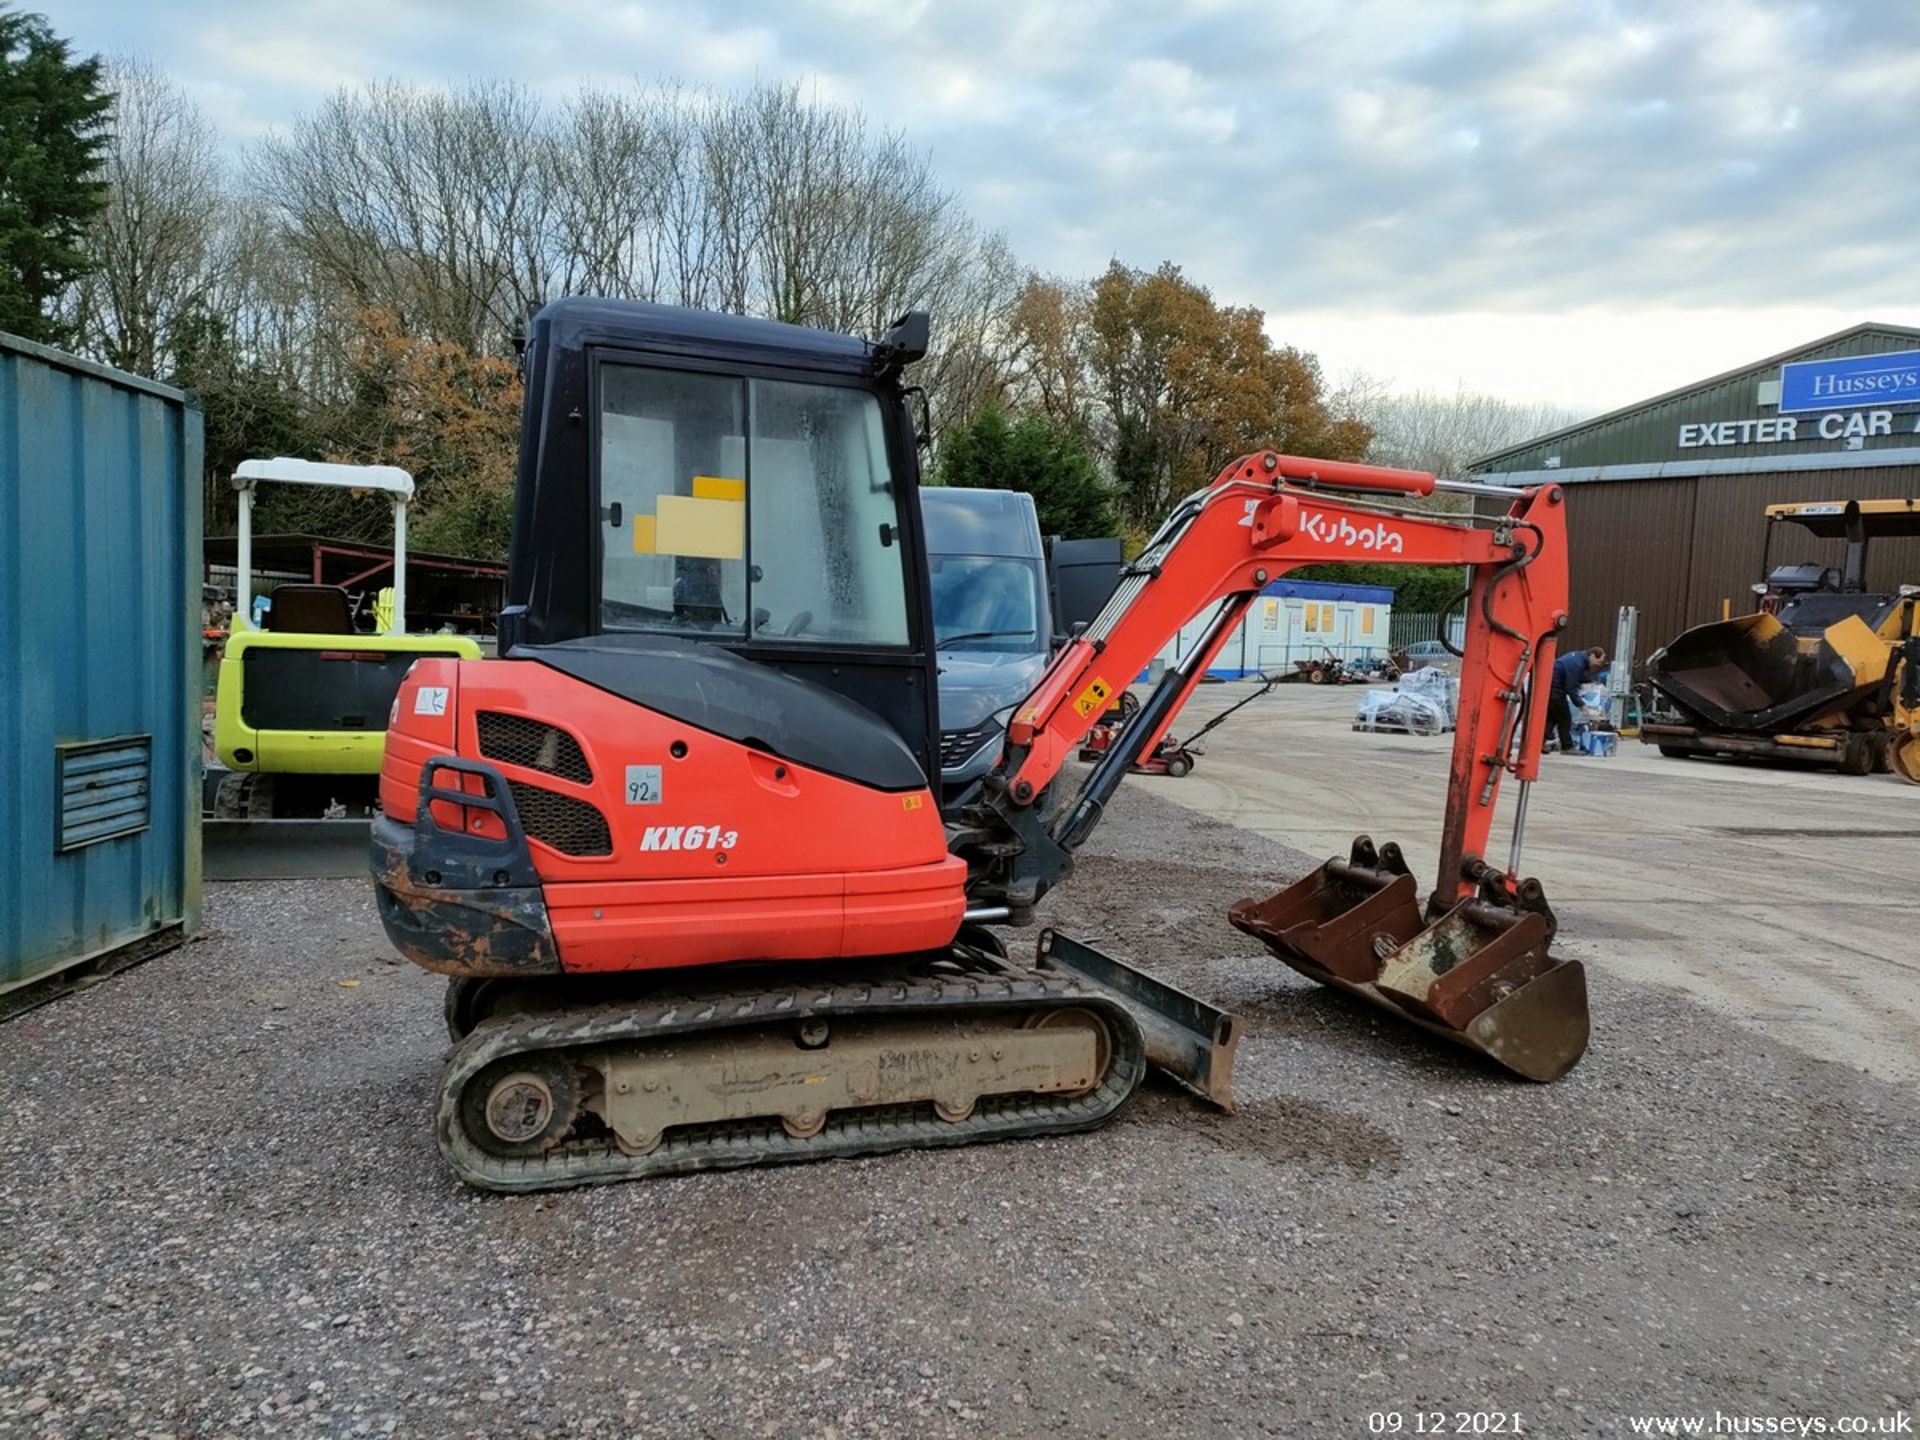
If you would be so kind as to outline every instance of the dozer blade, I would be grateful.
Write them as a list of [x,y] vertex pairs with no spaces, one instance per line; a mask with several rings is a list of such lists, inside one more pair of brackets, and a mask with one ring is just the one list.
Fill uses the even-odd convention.
[[1039,966],[1069,972],[1119,1002],[1140,1026],[1148,1063],[1224,1110],[1233,1110],[1232,1067],[1243,1029],[1238,1018],[1102,952],[1051,930],[1043,931],[1038,942]]
[[1413,881],[1394,845],[1379,852],[1362,836],[1348,861],[1330,860],[1317,871],[1264,901],[1243,900],[1229,910],[1232,925],[1263,940],[1277,956],[1306,977],[1346,991],[1444,1038],[1485,1054],[1514,1073],[1535,1081],[1552,1081],[1571,1069],[1586,1049],[1589,1031],[1584,972],[1580,964],[1550,955],[1551,927],[1545,913],[1502,906],[1482,897],[1462,901],[1429,924],[1422,924]]

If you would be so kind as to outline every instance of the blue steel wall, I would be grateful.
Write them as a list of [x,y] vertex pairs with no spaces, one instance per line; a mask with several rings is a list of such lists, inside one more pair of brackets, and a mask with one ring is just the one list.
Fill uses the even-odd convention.
[[[0,842],[8,853],[0,872],[0,991],[129,945],[162,945],[195,927],[199,904],[199,671],[202,423],[196,403],[180,392],[0,334],[0,677]],[[130,736],[151,736],[150,826],[145,832],[57,854],[55,755],[60,743]]]

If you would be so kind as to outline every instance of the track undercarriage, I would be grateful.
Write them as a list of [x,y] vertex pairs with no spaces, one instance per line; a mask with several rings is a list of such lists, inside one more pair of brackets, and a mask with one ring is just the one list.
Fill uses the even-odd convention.
[[[436,1132],[445,1159],[469,1183],[497,1191],[527,1191],[701,1170],[945,1146],[1090,1129],[1105,1122],[1135,1091],[1157,1046],[1130,1006],[1069,970],[1013,963],[983,945],[959,943],[946,955],[827,966],[797,980],[792,971],[739,969],[691,987],[664,982],[457,980],[449,986],[446,1018],[455,1043],[440,1077]],[[1224,1087],[1234,1036],[1229,1017],[1213,1022],[1229,1039],[1217,1070]]]

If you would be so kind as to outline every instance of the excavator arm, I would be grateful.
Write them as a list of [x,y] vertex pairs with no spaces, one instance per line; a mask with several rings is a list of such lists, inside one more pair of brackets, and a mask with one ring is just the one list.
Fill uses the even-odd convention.
[[[1006,754],[959,813],[952,847],[969,861],[969,915],[1022,923],[1045,892],[1066,874],[1128,770],[1164,731],[1264,586],[1299,566],[1331,562],[1461,566],[1469,577],[1460,697],[1437,879],[1423,912],[1399,847],[1357,839],[1353,852],[1266,902],[1243,901],[1229,917],[1305,974],[1353,992],[1494,1056],[1531,1078],[1552,1078],[1576,1061],[1586,1039],[1584,981],[1577,966],[1546,954],[1556,924],[1538,884],[1518,875],[1528,785],[1537,777],[1555,637],[1567,622],[1567,573],[1563,494],[1553,485],[1520,491],[1441,482],[1429,473],[1262,453],[1237,460],[1177,507],[1133,563],[1093,626],[1062,648],[1010,721]],[[1071,800],[1037,804],[1111,700],[1191,617],[1212,610],[1199,642],[1171,668]],[[1508,501],[1501,515],[1443,514],[1407,505],[1439,489],[1498,496]],[[1512,845],[1503,865],[1489,859],[1496,804],[1508,776],[1519,782]],[[1545,1004],[1559,1019],[1520,1019]]]

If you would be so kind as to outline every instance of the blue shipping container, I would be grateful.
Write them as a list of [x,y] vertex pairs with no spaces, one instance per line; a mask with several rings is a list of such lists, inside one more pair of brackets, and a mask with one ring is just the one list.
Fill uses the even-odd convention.
[[202,418],[196,402],[180,391],[0,334],[0,608],[7,633],[0,650],[0,829],[8,854],[0,873],[0,993],[74,965],[175,945],[197,925],[200,893],[200,694]]

